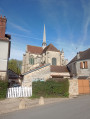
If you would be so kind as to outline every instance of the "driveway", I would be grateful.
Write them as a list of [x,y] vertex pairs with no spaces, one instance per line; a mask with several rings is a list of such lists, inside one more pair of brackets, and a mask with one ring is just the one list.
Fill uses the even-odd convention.
[[90,119],[90,95],[83,95],[85,96],[80,96],[77,98],[76,98],[69,100],[65,100],[61,102],[53,103],[55,104],[50,104],[42,106],[35,107],[30,109],[24,110],[22,110],[6,114],[1,115],[0,118],[1,119]]

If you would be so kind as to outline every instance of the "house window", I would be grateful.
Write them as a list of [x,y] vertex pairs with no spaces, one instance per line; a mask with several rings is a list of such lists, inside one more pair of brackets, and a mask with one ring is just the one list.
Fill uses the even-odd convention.
[[34,65],[34,58],[29,58],[29,64]]
[[52,65],[56,65],[56,58],[52,58]]
[[80,68],[83,69],[87,69],[88,67],[87,61],[83,61],[85,62],[80,62]]

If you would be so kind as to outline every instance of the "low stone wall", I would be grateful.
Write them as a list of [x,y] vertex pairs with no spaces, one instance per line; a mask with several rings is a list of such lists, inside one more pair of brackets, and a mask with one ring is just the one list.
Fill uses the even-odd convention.
[[78,79],[69,79],[69,94],[70,96],[74,96],[79,94],[78,91]]

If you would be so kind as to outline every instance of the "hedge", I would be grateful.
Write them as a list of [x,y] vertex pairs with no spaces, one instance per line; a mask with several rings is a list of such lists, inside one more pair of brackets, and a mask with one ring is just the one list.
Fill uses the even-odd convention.
[[46,82],[42,81],[33,82],[32,85],[32,95],[33,93],[32,97],[36,97],[39,98],[40,96],[47,97],[68,97],[69,93],[69,84],[68,79],[63,80],[65,79],[59,81],[51,80],[47,80]]
[[6,81],[0,80],[0,99],[6,98],[7,89],[8,87],[8,82]]

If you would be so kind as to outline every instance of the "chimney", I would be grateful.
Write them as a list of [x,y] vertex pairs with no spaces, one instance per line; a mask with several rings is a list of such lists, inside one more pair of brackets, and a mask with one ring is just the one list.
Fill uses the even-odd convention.
[[77,59],[80,59],[80,54],[81,53],[77,52]]
[[3,18],[1,14],[0,19],[0,39],[4,39],[5,37],[5,35],[6,23],[7,20],[5,16]]

